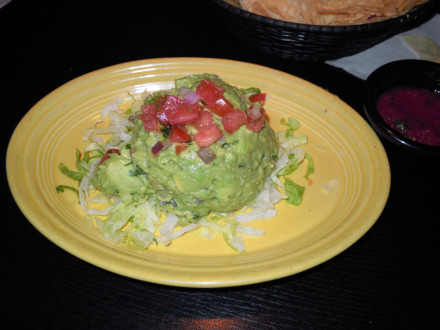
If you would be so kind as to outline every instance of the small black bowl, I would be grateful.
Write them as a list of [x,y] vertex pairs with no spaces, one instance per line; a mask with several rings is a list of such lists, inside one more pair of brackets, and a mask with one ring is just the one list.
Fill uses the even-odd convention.
[[407,150],[414,151],[425,155],[436,156],[440,156],[440,146],[429,145],[417,142],[407,137],[402,133],[388,125],[379,113],[376,105],[380,96],[391,89],[401,87],[416,87],[430,90],[436,93],[440,93],[440,64],[432,62],[420,60],[401,60],[386,64],[371,73],[366,82],[366,88],[364,94],[364,110],[367,118],[373,128],[379,136]]

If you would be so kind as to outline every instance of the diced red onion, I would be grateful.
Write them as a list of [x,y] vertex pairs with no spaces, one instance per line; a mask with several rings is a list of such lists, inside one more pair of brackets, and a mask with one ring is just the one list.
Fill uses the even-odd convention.
[[261,117],[262,116],[261,112],[260,107],[256,106],[254,106],[248,110],[247,113],[249,117],[253,120],[255,120]]
[[185,86],[182,86],[177,89],[178,94],[182,96],[183,97],[191,93],[192,92],[194,92],[191,89]]
[[134,113],[127,119],[131,122],[133,122],[137,115],[137,113]]
[[152,153],[155,155],[159,153],[163,148],[163,144],[159,141],[151,148]]
[[163,146],[161,150],[165,150],[169,148],[172,144],[169,140],[165,140],[163,143]]
[[191,105],[197,103],[199,101],[199,97],[196,92],[193,92],[193,91],[188,94],[184,96],[183,100],[189,105]]
[[207,164],[211,163],[216,157],[215,153],[208,147],[202,147],[204,148],[200,148],[197,152],[198,156]]

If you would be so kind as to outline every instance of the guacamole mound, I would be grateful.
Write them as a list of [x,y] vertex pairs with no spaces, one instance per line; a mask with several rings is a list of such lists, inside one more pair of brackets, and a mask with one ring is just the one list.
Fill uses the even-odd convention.
[[[167,143],[166,127],[158,131],[147,131],[144,127],[142,120],[134,119],[132,138],[119,154],[112,154],[110,158],[98,166],[92,181],[93,185],[107,194],[122,196],[130,195],[134,198],[146,198],[160,205],[163,210],[180,216],[187,221],[193,222],[212,211],[222,213],[237,211],[252,202],[261,190],[267,178],[274,171],[277,155],[277,140],[274,132],[266,122],[258,132],[251,131],[244,124],[232,134],[226,132],[221,123],[222,118],[213,113],[212,117],[224,135],[208,147],[216,157],[208,163],[199,155],[200,148],[194,140],[184,143],[186,149],[176,153],[176,148],[183,143]],[[194,91],[203,79],[207,79],[224,88],[224,96],[234,107],[246,113],[250,105],[249,99],[237,88],[227,84],[215,74],[194,75],[177,80],[175,88],[167,93],[178,95],[177,90],[183,86]],[[190,136],[198,132],[191,123],[185,126]],[[151,152],[158,142],[167,146],[157,153]]]

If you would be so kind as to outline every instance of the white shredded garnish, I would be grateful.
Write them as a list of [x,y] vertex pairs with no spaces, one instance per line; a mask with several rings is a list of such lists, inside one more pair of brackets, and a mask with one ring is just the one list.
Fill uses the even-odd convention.
[[216,235],[211,232],[210,228],[206,227],[203,227],[202,223],[201,226],[202,227],[199,233],[199,237],[202,237],[208,239],[213,239]]
[[267,233],[264,230],[256,228],[250,226],[239,225],[236,229],[236,233],[248,236],[263,236]]
[[236,250],[237,252],[241,252],[245,251],[244,241],[242,236],[236,235],[235,235],[231,237],[230,236],[229,241],[228,241],[232,248]]
[[336,178],[324,183],[321,187],[321,189],[325,192],[323,193],[329,194],[340,187],[341,187],[341,183],[339,179],[337,178]]
[[162,237],[161,240],[165,246],[170,244],[172,239],[171,237],[173,233],[175,227],[178,221],[178,217],[176,215],[172,214],[168,214],[162,225],[159,228],[159,232]]
[[91,181],[94,175],[94,173],[96,169],[99,164],[100,160],[96,160],[96,161],[92,163],[89,176],[83,178],[80,185],[80,189],[83,190],[88,201],[95,203],[102,203],[107,201],[107,199],[103,199],[91,198],[89,194],[90,187]]
[[173,233],[172,232],[171,239],[173,240],[179,237],[188,232],[190,232],[200,227],[200,224],[198,223],[192,223],[188,225]]
[[[174,225],[171,231],[170,229],[169,231],[168,224],[166,230],[162,229],[163,225],[160,227],[159,231],[162,236],[156,237],[156,241],[163,243],[164,245],[168,245],[172,242],[171,241],[181,236],[186,233],[193,231],[201,226],[200,223],[192,223],[174,232],[173,231],[175,227],[175,223]],[[174,216],[172,214],[167,214],[167,220],[170,216]]]
[[112,213],[116,205],[117,204],[113,205],[104,209],[88,209],[84,212],[89,215],[102,216],[106,216]]
[[211,229],[216,232],[219,233],[223,228],[224,227],[220,225],[216,222],[212,221],[208,221],[203,218],[199,221],[199,222],[202,227],[205,227]]
[[109,117],[111,121],[114,121],[118,119],[120,115],[121,111],[120,106],[124,101],[125,100],[121,97],[119,96],[102,108],[101,113],[101,118],[105,118]]
[[281,200],[282,196],[278,189],[274,185],[271,179],[272,178],[268,178],[265,183],[264,187],[260,193],[257,196],[255,200],[249,207],[251,211],[247,213],[243,213],[235,216],[235,220],[236,220],[242,223],[259,219],[267,219],[276,216],[277,211],[273,205],[277,203]]

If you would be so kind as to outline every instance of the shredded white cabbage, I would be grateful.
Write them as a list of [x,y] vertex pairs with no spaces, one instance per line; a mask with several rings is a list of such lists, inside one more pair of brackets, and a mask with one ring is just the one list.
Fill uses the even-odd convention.
[[178,217],[176,215],[172,214],[168,214],[165,220],[159,229],[159,232],[163,239],[161,239],[164,245],[169,245],[171,242],[171,237],[174,231],[174,229],[178,221]]
[[255,220],[260,219],[264,219],[271,218],[276,216],[277,212],[274,205],[280,201],[282,197],[281,194],[273,183],[271,178],[268,178],[266,181],[263,189],[256,198],[254,202],[249,206],[250,210],[249,212],[240,214],[234,217],[236,221],[242,222],[246,222]]
[[336,178],[324,183],[321,187],[321,188],[325,193],[329,194],[340,187],[341,185],[340,179]]

